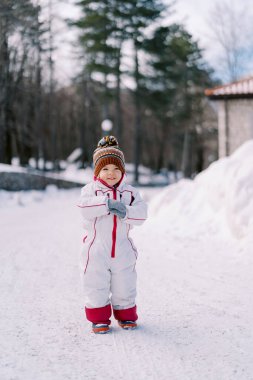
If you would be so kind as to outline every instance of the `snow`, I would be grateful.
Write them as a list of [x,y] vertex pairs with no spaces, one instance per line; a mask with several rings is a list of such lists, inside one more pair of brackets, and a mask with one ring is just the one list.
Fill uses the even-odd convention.
[[0,191],[0,266],[1,270],[0,283],[1,292],[0,303],[1,316],[0,321],[1,336],[0,345],[0,380],[79,380],[84,379],[137,380],[197,380],[251,380],[253,371],[253,337],[252,330],[253,308],[253,266],[252,199],[253,183],[252,162],[253,142],[249,141],[229,158],[220,160],[211,166],[192,181],[184,180],[163,189],[139,189],[149,204],[149,219],[144,225],[133,230],[132,235],[139,252],[137,265],[138,279],[138,294],[139,328],[134,331],[122,331],[112,319],[112,333],[100,337],[90,333],[90,326],[85,320],[83,310],[83,300],[79,270],[79,256],[82,238],[81,217],[75,204],[79,196],[79,190],[58,190],[52,185],[43,192],[36,191],[13,193]]
[[86,184],[92,181],[94,175],[93,172],[92,168],[89,167],[85,169],[78,169],[76,165],[75,164],[71,164],[66,167],[65,171],[62,172],[61,175],[62,178],[71,181],[76,181],[80,183]]
[[14,172],[24,173],[27,171],[23,168],[15,165],[9,165],[0,163],[0,172]]
[[[65,169],[58,172],[52,171],[53,166],[53,162],[46,162],[45,165],[50,172],[42,172],[36,169],[36,161],[33,157],[29,161],[29,169],[19,166],[19,161],[16,157],[12,161],[12,165],[0,164],[0,172],[12,172],[27,173],[47,176],[56,179],[61,179],[69,181],[77,182],[84,185],[93,180],[94,172],[92,167],[87,167],[84,169],[80,169],[80,162],[73,163],[74,157],[75,159],[80,152],[80,148],[78,148],[69,156],[68,161],[61,160],[59,163],[61,168]],[[176,179],[174,172],[171,172],[156,174],[150,169],[140,165],[139,168],[139,184],[146,185],[151,183],[157,186],[163,186],[169,183],[174,183]],[[128,182],[130,183],[134,182],[134,165],[127,163],[126,166],[126,174]],[[44,162],[41,158],[38,162],[38,167],[42,170],[44,166]],[[179,171],[176,176],[179,178],[181,174]]]
[[[182,180],[175,184],[164,189],[158,197],[153,201],[150,210],[152,215],[159,218],[159,224],[163,218],[169,223],[176,225],[190,235],[197,230],[204,233],[207,223],[214,228],[228,229],[232,235],[239,238],[253,234],[253,139],[243,145],[233,154],[229,157],[224,158],[211,164],[208,168],[197,176],[194,181],[188,180]],[[179,219],[178,214],[179,212],[183,217]]]
[[68,156],[67,161],[68,163],[72,163],[76,161],[82,154],[83,150],[81,148],[77,148]]
[[[84,169],[78,169],[77,164],[68,164],[63,172],[61,172],[60,177],[67,180],[73,181],[77,181],[84,184],[89,182],[93,179],[94,175],[93,170],[90,166]],[[162,174],[155,174],[149,169],[141,165],[139,167],[139,182],[145,185],[151,183],[162,186],[167,184],[169,178],[170,183],[175,182],[174,173],[168,173],[168,178]],[[127,163],[126,166],[126,173],[127,181],[131,184],[134,180],[134,165]]]

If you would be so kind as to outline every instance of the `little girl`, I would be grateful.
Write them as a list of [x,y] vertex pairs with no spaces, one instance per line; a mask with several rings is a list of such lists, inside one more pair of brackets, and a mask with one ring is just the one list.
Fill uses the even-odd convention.
[[114,317],[123,329],[133,329],[137,327],[137,313],[135,301],[136,293],[136,272],[135,267],[137,256],[137,251],[129,235],[130,229],[135,225],[141,225],[147,217],[147,206],[136,189],[125,183],[125,162],[123,153],[120,149],[115,136],[106,136],[100,140],[93,155],[94,171],[94,181],[88,184],[82,188],[79,206],[82,213],[86,235],[83,240],[84,244],[82,255],[82,268],[84,287],[86,299],[85,304],[86,319],[92,323],[92,332],[97,333],[105,333],[109,332],[110,318],[113,310]]

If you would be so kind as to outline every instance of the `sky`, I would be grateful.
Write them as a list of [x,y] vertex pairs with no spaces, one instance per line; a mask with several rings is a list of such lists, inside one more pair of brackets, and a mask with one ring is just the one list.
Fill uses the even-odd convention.
[[[229,7],[234,15],[233,29],[231,33],[235,33],[237,40],[238,46],[246,46],[248,50],[239,56],[239,60],[241,64],[242,70],[241,76],[249,75],[253,73],[253,67],[252,63],[253,53],[253,42],[252,33],[253,35],[252,23],[253,13],[251,0],[177,0],[175,6],[175,15],[171,18],[176,21],[180,21],[185,25],[187,30],[191,33],[194,39],[198,41],[199,45],[203,50],[203,56],[206,61],[215,71],[215,76],[225,82],[230,81],[226,74],[226,69],[224,65],[224,53],[216,38],[214,33],[215,21],[212,14],[217,3],[221,10],[225,7]],[[226,9],[221,16],[228,25],[228,13]],[[166,3],[171,1],[165,0]],[[227,29],[227,36],[229,33]]]
[[[212,27],[211,11],[214,7],[215,1],[211,0],[177,0],[174,6],[174,14],[169,17],[168,22],[179,22],[184,24],[186,28],[192,35],[194,40],[198,41],[199,45],[203,50],[203,55],[208,64],[215,70],[216,76],[226,82],[227,78],[224,75],[222,58],[221,53],[221,49],[213,36]],[[57,27],[60,33],[55,32],[55,42],[58,47],[55,57],[56,76],[61,83],[68,83],[74,75],[78,72],[79,68],[80,59],[77,54],[77,49],[73,46],[76,42],[77,38],[77,32],[73,30],[69,30],[62,21],[57,21]],[[78,17],[79,13],[78,7],[74,5],[75,0],[64,0],[60,2],[55,1],[54,12],[60,19],[73,18]],[[250,7],[251,0],[220,0],[219,4],[227,2],[246,18],[243,20],[239,20],[238,24],[242,22],[242,26],[251,20],[250,13],[253,17],[253,12]],[[253,64],[247,64],[245,68],[245,74],[253,73]],[[253,38],[249,37],[251,41],[253,48]],[[165,0],[165,3],[170,3],[170,0]],[[250,31],[251,27],[249,24],[248,30]],[[252,60],[248,60],[250,63]]]

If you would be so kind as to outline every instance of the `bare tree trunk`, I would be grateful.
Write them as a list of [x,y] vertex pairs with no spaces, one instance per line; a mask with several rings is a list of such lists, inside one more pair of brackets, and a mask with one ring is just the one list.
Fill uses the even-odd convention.
[[80,130],[80,146],[82,150],[81,164],[83,168],[84,166],[85,168],[85,162],[89,161],[88,152],[88,145],[86,142],[86,140],[89,144],[89,139],[87,133],[89,131],[90,119],[90,103],[89,83],[90,79],[86,76],[88,75],[84,73],[83,78],[83,92],[82,90],[83,98],[82,103],[84,106],[84,108],[82,108],[82,117],[80,121],[79,120]]
[[122,109],[121,102],[121,73],[120,69],[121,59],[121,48],[119,48],[117,60],[117,78],[116,97],[116,116],[115,129],[117,137],[121,144],[123,125]]
[[52,55],[53,51],[53,43],[52,20],[52,0],[49,0],[49,76],[50,74],[49,83],[49,87],[48,110],[48,122],[49,128],[51,135],[51,157],[54,171],[58,168],[57,157],[58,159],[57,144],[57,130],[56,125],[57,127],[55,116],[54,93],[54,63]]
[[159,146],[158,155],[158,159],[157,163],[156,172],[158,173],[160,170],[164,165],[164,161],[165,151],[167,140],[167,120],[165,120],[162,125],[161,127],[162,133],[160,142]]
[[[29,162],[29,158],[33,156],[33,148],[34,138],[32,130],[33,118],[34,104],[34,100],[33,93],[29,92],[22,98],[22,102],[20,105],[21,109],[20,130],[19,134],[18,143],[20,163],[22,166],[26,166]],[[32,87],[32,74],[30,74],[28,78],[28,82],[24,85],[31,89]],[[23,93],[25,93],[25,88],[23,88]]]
[[7,22],[6,18],[0,16],[0,162],[6,162],[6,146],[7,142],[6,139],[7,127],[6,123],[7,117],[6,110],[7,112],[6,105],[6,100],[8,96],[8,89],[9,67],[9,54],[8,49],[7,26]]
[[190,132],[186,126],[184,134],[183,150],[182,161],[181,169],[185,178],[190,178],[192,174],[192,141],[193,137],[191,131]]
[[135,127],[134,140],[135,138],[134,145],[134,182],[137,183],[139,182],[139,168],[141,153],[141,103],[140,99],[139,76],[139,70],[138,49],[135,43],[135,80],[136,84],[135,97]]
[[[108,119],[109,119],[109,109],[108,92],[108,82],[107,75],[105,72],[104,77],[104,93],[103,110],[103,120]],[[106,130],[104,133],[107,134]]]
[[[36,53],[37,57],[36,57],[35,80],[35,125],[36,145],[35,149],[36,165],[38,170],[39,164],[39,159],[44,157],[43,150],[44,152],[43,145],[43,135],[42,131],[41,112],[41,53],[42,49],[41,48],[40,35],[39,12],[37,12],[36,25],[35,35],[36,45]],[[37,10],[39,5],[37,0]]]

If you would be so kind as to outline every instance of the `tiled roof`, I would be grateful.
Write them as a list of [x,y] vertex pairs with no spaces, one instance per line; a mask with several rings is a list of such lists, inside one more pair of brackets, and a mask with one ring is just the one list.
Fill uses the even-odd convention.
[[221,98],[226,96],[233,97],[238,97],[242,96],[243,97],[247,96],[252,97],[253,95],[253,77],[249,77],[244,79],[224,85],[215,87],[211,89],[206,89],[205,91],[205,95],[209,97],[216,98]]

